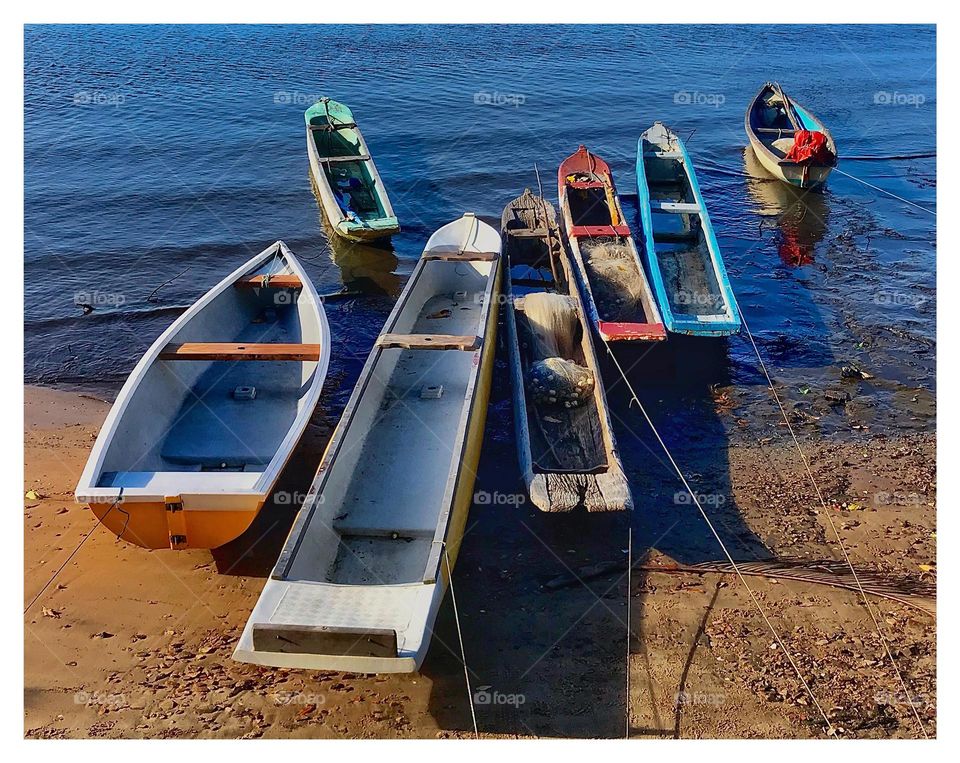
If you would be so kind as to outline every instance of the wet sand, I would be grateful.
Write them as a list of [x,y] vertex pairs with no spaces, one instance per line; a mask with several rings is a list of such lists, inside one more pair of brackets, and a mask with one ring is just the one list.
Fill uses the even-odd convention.
[[[508,442],[492,441],[481,463],[475,504],[454,579],[479,728],[483,737],[820,737],[824,723],[739,582],[732,575],[657,572],[656,565],[670,565],[651,529],[673,514],[684,532],[703,523],[692,507],[674,498],[677,487],[666,473],[635,485],[634,572],[626,574],[628,515],[546,516],[518,500],[513,476],[501,473]],[[269,503],[253,528],[240,540],[218,551],[150,552],[121,542],[99,527],[25,616],[25,735],[29,737],[470,737],[474,733],[449,595],[441,611],[431,650],[420,675],[374,676],[261,668],[232,662],[230,653],[282,542],[296,509]],[[832,515],[856,565],[910,585],[936,583],[935,442],[931,433],[864,437],[853,442],[806,446]],[[747,579],[841,737],[917,737],[920,732],[869,615],[855,592],[769,575]],[[68,392],[28,387],[25,392],[25,494],[24,507],[25,607],[95,524],[90,511],[73,503],[72,492],[108,404]],[[719,526],[730,525],[734,506],[746,537],[739,557],[753,538],[778,558],[817,560],[842,558],[789,443],[760,439],[722,454],[732,499],[727,506],[705,506]],[[912,605],[871,598],[928,734],[935,735],[935,603],[912,598]],[[302,490],[329,429],[316,427],[280,487]],[[709,485],[707,468],[693,477]]]

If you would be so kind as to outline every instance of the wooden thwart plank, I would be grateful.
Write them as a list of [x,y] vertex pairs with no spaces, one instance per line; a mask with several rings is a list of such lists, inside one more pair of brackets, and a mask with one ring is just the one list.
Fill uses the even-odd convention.
[[482,343],[479,336],[467,336],[428,334],[399,334],[387,333],[381,335],[376,342],[377,347],[384,349],[416,349],[472,351],[478,349]]
[[298,276],[291,274],[277,274],[271,275],[259,274],[253,275],[243,276],[235,282],[234,286],[238,288],[288,288],[299,289],[303,287],[303,283]]
[[328,157],[318,157],[319,161],[328,163],[333,162],[362,161],[370,160],[370,156],[365,154],[361,155]]
[[268,361],[317,361],[320,357],[320,344],[270,343],[215,343],[193,342],[195,343],[168,344],[159,355],[160,360],[253,361],[261,360]]
[[465,260],[494,261],[499,257],[499,252],[483,252],[465,251],[462,250],[458,251],[425,251],[421,257],[425,260],[436,260],[459,261]]
[[357,127],[356,123],[351,122],[349,123],[319,124],[310,124],[309,127],[310,131],[330,132],[342,129],[348,129]]

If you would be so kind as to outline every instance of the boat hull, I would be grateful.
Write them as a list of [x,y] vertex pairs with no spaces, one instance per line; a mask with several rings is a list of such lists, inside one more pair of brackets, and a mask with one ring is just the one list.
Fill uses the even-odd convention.
[[[744,120],[745,131],[752,149],[758,161],[770,175],[799,189],[822,192],[830,174],[838,162],[837,148],[832,135],[823,122],[807,109],[788,98],[781,99],[789,102],[790,112],[788,116],[790,123],[785,122],[769,129],[763,127],[763,121],[760,116],[764,97],[782,93],[777,84],[765,83],[746,109]],[[826,137],[828,146],[835,160],[829,164],[813,162],[796,163],[785,159],[784,150],[776,146],[781,135],[786,138],[794,134],[794,129],[822,132]],[[768,140],[763,140],[760,133],[766,129]]]
[[[513,412],[520,466],[530,500],[540,511],[563,512],[583,508],[590,512],[632,509],[632,498],[619,455],[610,419],[602,377],[593,344],[592,334],[567,251],[563,244],[553,205],[528,191],[505,207],[501,220],[501,232],[504,243],[504,314],[513,389]],[[568,359],[588,369],[594,378],[593,396],[576,409],[553,409],[546,413],[528,396],[526,386],[527,370],[535,358],[529,326],[523,306],[526,296],[547,292],[571,299],[580,328],[579,338],[570,349]],[[514,267],[524,267],[541,272],[548,270],[558,280],[548,285],[533,276],[515,289],[512,277]]]
[[275,566],[239,640],[233,657],[240,661],[273,666],[380,673],[417,671],[428,650],[435,619],[458,555],[473,494],[492,377],[500,283],[499,234],[470,214],[435,233],[378,338],[319,466],[316,477]]
[[[349,217],[337,200],[318,148],[312,123],[319,115],[316,104],[306,111],[306,141],[313,185],[328,222],[337,235],[351,242],[369,242],[390,237],[401,230],[380,176],[359,127],[352,123],[352,115],[348,108],[331,101],[329,121],[335,124],[339,118],[352,124],[345,132],[350,142],[356,146],[358,160],[344,163],[341,168],[352,166],[351,176],[359,179],[366,188],[377,211],[371,214],[363,213]],[[332,169],[337,165],[326,164]],[[328,119],[325,113],[320,119]],[[337,159],[350,158],[345,156]]]
[[658,121],[639,137],[637,151],[637,173],[638,203],[642,225],[645,262],[666,328],[673,334],[707,337],[721,337],[739,333],[741,320],[717,239],[687,149],[678,135]]
[[105,421],[76,488],[76,501],[88,505],[100,521],[121,539],[149,549],[217,548],[241,536],[259,513],[307,425],[320,396],[329,361],[330,339],[325,314],[312,283],[283,242],[276,242],[228,276],[177,319],[149,348],[127,379]]
[[582,299],[596,335],[604,342],[656,342],[666,340],[666,331],[630,229],[626,223],[621,203],[608,164],[581,145],[576,152],[561,163],[558,172],[558,186],[561,217]]
[[[204,496],[198,496],[200,506],[186,510],[171,511],[166,502],[108,503],[87,503],[99,521],[120,539],[147,549],[163,549],[171,547],[171,537],[181,535],[189,539],[189,547],[208,549],[220,547],[238,538],[249,528],[264,504],[264,500],[240,496],[226,497],[228,504],[236,508],[223,509],[203,508]],[[240,508],[244,503],[249,504],[249,508]],[[188,547],[178,544],[177,549]]]

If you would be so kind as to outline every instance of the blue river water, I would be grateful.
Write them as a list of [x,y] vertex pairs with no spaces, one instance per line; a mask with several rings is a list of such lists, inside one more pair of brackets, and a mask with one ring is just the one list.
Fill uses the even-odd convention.
[[[321,294],[349,288],[362,296],[327,303],[335,343],[327,398],[333,412],[344,403],[366,353],[431,231],[469,209],[496,221],[504,204],[540,178],[546,196],[556,199],[556,165],[582,142],[610,162],[629,210],[635,210],[634,160],[638,134],[658,118],[688,138],[688,145],[745,316],[777,375],[790,389],[823,388],[838,380],[839,367],[854,362],[875,377],[859,391],[861,424],[932,427],[935,376],[936,36],[934,27],[652,26],[646,27],[496,26],[28,26],[25,31],[25,381],[115,392],[142,352],[174,317],[220,278],[278,237],[304,260]],[[329,242],[309,179],[301,112],[323,94],[351,105],[374,154],[404,230],[387,250]],[[907,204],[836,172],[825,194],[796,203],[777,184],[753,179],[743,126],[744,108],[762,83],[774,79],[831,127],[842,157],[841,170],[918,205]],[[763,398],[750,345],[740,336],[727,343],[727,372],[742,401]],[[824,431],[846,429],[847,417],[822,417]]]

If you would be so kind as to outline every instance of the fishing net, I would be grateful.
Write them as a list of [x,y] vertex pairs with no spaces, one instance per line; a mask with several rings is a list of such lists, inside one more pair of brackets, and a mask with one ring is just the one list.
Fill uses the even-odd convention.
[[522,306],[532,337],[534,357],[539,358],[530,367],[527,379],[528,389],[534,401],[539,404],[563,406],[569,408],[581,406],[592,397],[595,383],[592,372],[570,358],[577,356],[580,326],[574,302],[570,297],[548,293],[534,293],[524,297]]

